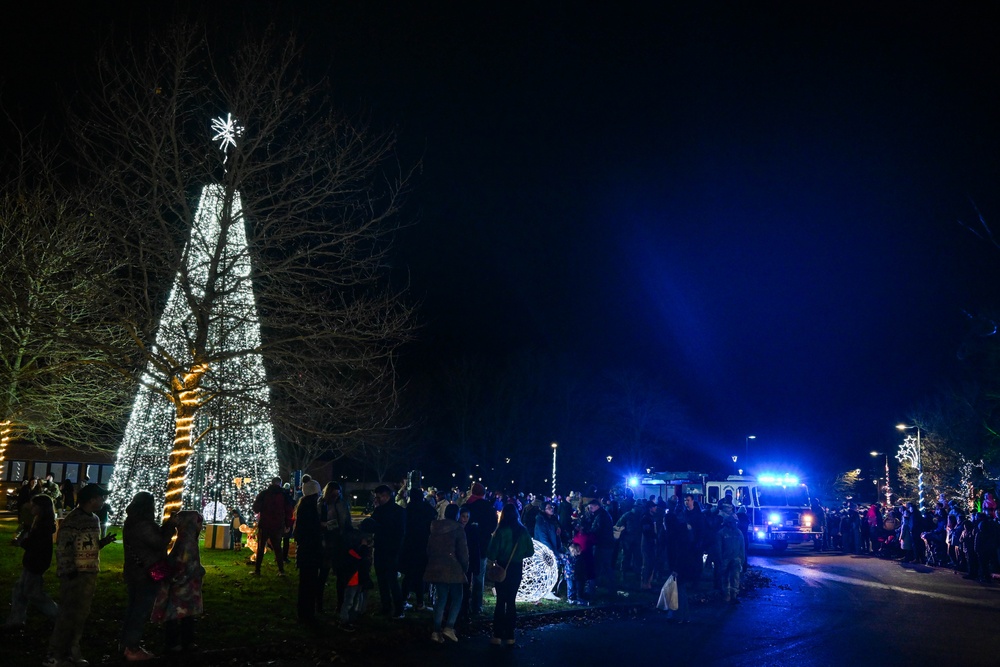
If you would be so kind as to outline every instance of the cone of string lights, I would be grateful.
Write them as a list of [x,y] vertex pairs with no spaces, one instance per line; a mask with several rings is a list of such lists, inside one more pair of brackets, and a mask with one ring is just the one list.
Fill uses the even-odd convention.
[[[253,350],[261,347],[260,323],[254,296],[244,220],[238,191],[227,197],[223,186],[213,184],[203,187],[183,258],[185,265],[177,274],[155,337],[157,358],[170,360],[170,364],[149,362],[142,377],[110,483],[112,507],[119,515],[137,490],[149,490],[158,500],[164,518],[181,509],[201,510],[213,502],[213,518],[223,511],[239,511],[247,518],[256,492],[279,471],[273,427],[268,419],[269,393],[261,354],[226,354],[226,350]],[[186,336],[195,317],[208,318],[206,347],[211,363],[192,355]],[[235,142],[240,130],[231,116],[212,123],[224,150]],[[213,293],[211,312],[192,312],[190,294],[201,296],[210,288]]]

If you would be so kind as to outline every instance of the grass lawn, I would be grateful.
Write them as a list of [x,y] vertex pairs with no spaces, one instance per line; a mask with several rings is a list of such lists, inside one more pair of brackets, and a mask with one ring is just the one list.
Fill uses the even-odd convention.
[[[202,650],[251,648],[261,652],[261,657],[297,652],[315,656],[319,660],[332,660],[335,655],[348,655],[373,647],[375,641],[384,646],[386,640],[426,640],[431,630],[430,613],[410,613],[405,621],[393,621],[371,615],[371,611],[379,608],[377,589],[369,598],[368,613],[361,621],[361,631],[348,635],[327,624],[319,630],[300,626],[296,620],[297,570],[292,563],[286,569],[289,576],[279,579],[272,554],[265,555],[262,577],[252,577],[253,565],[247,565],[249,551],[245,548],[240,551],[201,550],[201,561],[207,571],[203,589],[205,613],[197,622],[197,641]],[[119,541],[101,550],[101,570],[91,616],[82,643],[83,655],[93,663],[117,660],[117,640],[125,604],[126,591],[122,576],[123,547]],[[4,638],[1,663],[6,667],[39,664],[45,654],[52,623],[34,610],[29,610],[28,624],[24,632]],[[0,519],[0,596],[7,601],[13,581],[20,575],[23,550],[11,545],[16,526],[14,514],[1,514]],[[527,614],[574,609],[562,602],[544,601],[536,605],[527,603],[519,605],[519,611]],[[145,635],[147,646],[156,653],[162,649],[162,630],[150,624]],[[58,585],[54,565],[45,575],[46,590],[58,603]],[[488,618],[492,617],[493,598],[487,593]],[[5,619],[10,607],[6,601],[0,608]],[[121,528],[111,528],[121,539]]]

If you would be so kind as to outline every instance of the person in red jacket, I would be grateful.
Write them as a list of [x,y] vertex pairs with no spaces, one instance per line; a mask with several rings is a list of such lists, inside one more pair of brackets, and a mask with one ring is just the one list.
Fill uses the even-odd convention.
[[255,575],[260,576],[261,568],[266,546],[269,541],[277,563],[280,576],[285,576],[284,569],[284,561],[281,542],[283,536],[290,530],[293,519],[293,505],[289,497],[282,488],[282,482],[280,477],[274,477],[269,486],[258,494],[253,504],[252,510],[258,514],[257,550],[255,560]]

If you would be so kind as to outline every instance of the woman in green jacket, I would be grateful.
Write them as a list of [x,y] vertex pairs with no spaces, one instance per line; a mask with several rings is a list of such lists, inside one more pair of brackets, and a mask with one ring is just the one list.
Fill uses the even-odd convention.
[[496,645],[504,644],[510,647],[515,647],[516,605],[516,596],[522,580],[523,572],[523,559],[530,557],[534,554],[533,542],[526,528],[521,524],[516,507],[508,503],[503,508],[496,530],[492,536],[487,549],[487,558],[504,567],[507,573],[503,581],[496,583],[496,604],[494,614],[494,626],[491,644]]

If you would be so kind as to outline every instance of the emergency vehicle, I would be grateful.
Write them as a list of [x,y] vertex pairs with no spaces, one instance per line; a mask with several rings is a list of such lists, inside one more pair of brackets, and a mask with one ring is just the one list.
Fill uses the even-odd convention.
[[689,493],[696,496],[703,507],[714,507],[730,492],[735,507],[745,507],[749,521],[749,542],[770,544],[776,552],[784,551],[789,544],[818,543],[822,540],[822,527],[818,524],[812,511],[808,487],[792,475],[763,475],[757,476],[731,475],[723,480],[712,479],[709,475],[691,471],[676,472],[654,472],[629,480],[635,494],[647,498],[657,496],[666,499],[675,495],[681,497]]

